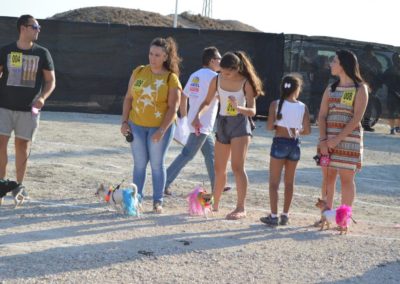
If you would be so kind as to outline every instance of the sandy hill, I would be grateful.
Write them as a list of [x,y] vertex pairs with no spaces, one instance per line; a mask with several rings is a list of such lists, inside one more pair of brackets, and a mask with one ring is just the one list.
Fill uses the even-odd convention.
[[[144,11],[136,9],[132,9],[113,7],[92,7],[82,8],[56,14],[48,19],[84,22],[109,23],[127,24],[132,25],[152,26],[171,27],[173,23],[173,15],[166,16],[156,13]],[[178,26],[184,28],[207,29],[230,30],[247,31],[260,32],[253,27],[234,20],[218,20],[201,16],[202,15],[193,15],[187,12],[179,14],[178,22]]]

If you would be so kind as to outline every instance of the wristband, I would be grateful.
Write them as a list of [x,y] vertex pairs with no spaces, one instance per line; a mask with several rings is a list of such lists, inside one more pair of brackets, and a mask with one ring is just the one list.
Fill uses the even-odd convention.
[[319,140],[320,142],[327,141],[327,138],[320,138]]
[[159,126],[160,133],[163,135],[165,131],[164,128],[160,127]]
[[126,121],[122,121],[122,124],[126,124],[124,123],[129,124],[128,121],[124,120]]

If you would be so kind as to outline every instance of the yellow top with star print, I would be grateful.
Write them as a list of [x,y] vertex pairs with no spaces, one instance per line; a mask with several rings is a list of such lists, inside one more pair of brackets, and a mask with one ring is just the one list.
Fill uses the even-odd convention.
[[181,84],[176,74],[169,72],[162,74],[153,74],[149,65],[144,66],[140,66],[135,69],[132,74],[133,82],[131,89],[129,91],[131,96],[133,96],[131,111],[130,110],[129,119],[136,125],[147,127],[159,127],[161,124],[168,108],[168,92],[169,88],[177,88],[181,90],[182,88]]

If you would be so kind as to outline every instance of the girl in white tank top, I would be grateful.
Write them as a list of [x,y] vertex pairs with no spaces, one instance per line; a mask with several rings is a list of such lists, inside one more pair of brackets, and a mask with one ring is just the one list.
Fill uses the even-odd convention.
[[[268,116],[267,129],[275,131],[275,136],[271,147],[269,173],[269,191],[271,212],[268,216],[260,218],[260,221],[270,226],[285,225],[289,222],[289,210],[293,196],[295,171],[300,157],[299,136],[310,134],[311,130],[310,126],[308,109],[303,103],[297,100],[301,90],[302,82],[301,78],[294,75],[287,75],[282,79],[281,86],[281,96],[279,100],[271,103]],[[282,214],[278,217],[278,189],[283,168],[285,168],[285,183],[284,206]]]
[[217,84],[217,93],[219,97],[220,104],[220,108],[219,115],[224,116],[236,116],[239,114],[237,110],[232,104],[232,100],[236,100],[236,102],[237,106],[244,107],[246,106],[246,103],[244,91],[244,87],[247,80],[245,78],[242,82],[241,87],[239,90],[235,91],[228,91],[221,88],[220,81],[221,81],[218,77]]
[[218,211],[221,195],[227,180],[227,166],[230,157],[231,159],[231,166],[237,170],[234,172],[238,199],[236,203],[236,208],[225,217],[229,220],[236,220],[246,217],[245,202],[248,184],[247,176],[244,165],[251,134],[250,124],[248,118],[256,115],[255,100],[256,96],[263,95],[263,88],[261,80],[258,77],[251,62],[243,51],[225,53],[220,64],[221,70],[221,74],[212,80],[210,85],[207,97],[201,106],[192,123],[193,127],[201,127],[199,118],[206,108],[216,96],[220,102],[220,115],[217,120],[217,128],[215,148],[215,182],[213,195],[214,199],[213,211]]

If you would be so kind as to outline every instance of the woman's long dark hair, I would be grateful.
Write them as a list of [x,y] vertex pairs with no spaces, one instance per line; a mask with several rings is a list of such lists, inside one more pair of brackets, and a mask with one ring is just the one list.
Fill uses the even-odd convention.
[[228,52],[224,54],[222,58],[220,63],[220,67],[228,69],[238,70],[239,74],[240,74],[247,79],[252,87],[256,97],[264,94],[263,88],[263,84],[256,71],[250,59],[244,51],[236,51],[234,52]]
[[277,119],[278,120],[282,119],[282,115],[281,112],[284,100],[286,99],[298,89],[302,87],[303,83],[303,81],[300,75],[296,74],[290,74],[285,76],[284,76],[281,82],[280,87],[280,99],[278,104]]
[[[348,50],[337,50],[336,54],[343,69],[346,75],[352,79],[357,89],[361,83],[365,83],[360,73],[360,70],[358,61],[356,55],[352,52]],[[331,85],[331,90],[333,93],[336,89],[336,88],[340,82],[340,78]]]

